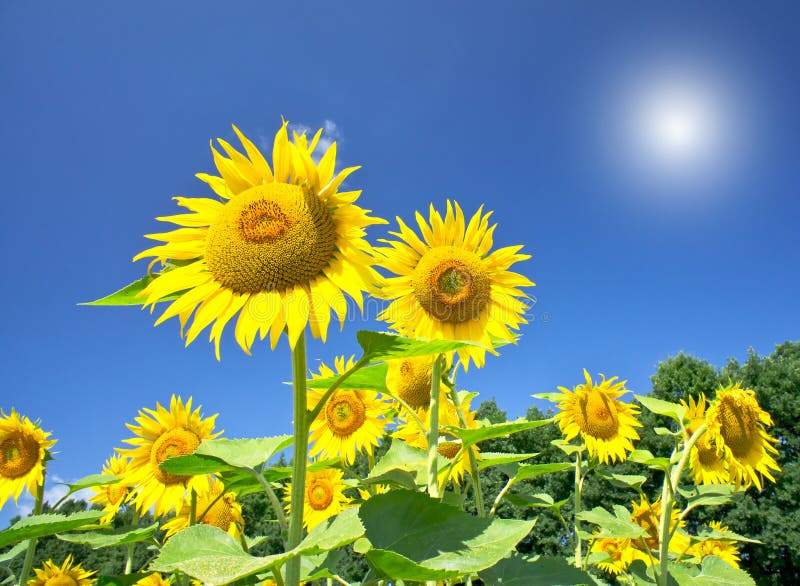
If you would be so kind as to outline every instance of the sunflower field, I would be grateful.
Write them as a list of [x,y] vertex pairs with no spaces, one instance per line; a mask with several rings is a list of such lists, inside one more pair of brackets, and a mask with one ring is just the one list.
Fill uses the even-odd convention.
[[[502,360],[502,346],[518,343],[533,285],[522,246],[494,248],[492,213],[481,208],[470,214],[452,200],[406,221],[398,217],[390,238],[373,243],[366,237],[369,226],[388,223],[359,206],[361,191],[344,188],[358,167],[337,169],[336,142],[319,153],[321,130],[312,137],[289,131],[285,121],[276,133],[270,159],[234,126],[240,148],[220,139],[211,152],[219,175],[198,174],[217,197],[174,198],[181,212],[159,219],[170,227],[145,237],[156,242],[133,259],[150,259],[142,279],[88,305],[160,307],[156,325],[175,318],[187,346],[206,331],[217,361],[226,325],[245,354],[266,338],[276,352],[284,336],[291,352],[294,411],[292,435],[225,438],[216,421],[190,398],[176,395],[127,415],[128,434],[97,473],[69,485],[69,495],[45,511],[44,491],[55,439],[34,413],[0,412],[0,507],[27,491],[35,498],[34,513],[0,532],[0,583],[29,585],[300,584],[354,584],[339,573],[340,562],[346,554],[363,564],[362,585],[749,584],[755,583],[740,566],[740,549],[755,542],[714,518],[714,512],[752,487],[763,489],[780,475],[772,418],[745,382],[730,376],[710,391],[667,399],[633,395],[619,377],[587,372],[554,392],[535,396],[552,402],[553,416],[493,422],[477,413],[477,394],[464,390],[463,380],[488,360]],[[350,312],[362,310],[366,297],[384,300],[375,330],[356,333],[358,352],[308,370],[305,338],[325,340],[334,315],[342,328]],[[116,548],[125,558],[123,573],[108,575],[71,556],[34,565],[37,541],[53,536],[96,549]],[[278,550],[263,555],[259,547],[268,537],[249,534],[243,502],[255,494],[264,499]],[[502,448],[524,433],[553,429],[556,458]],[[627,505],[584,506],[586,486],[599,477],[627,495]],[[522,544],[553,531],[539,517],[560,523],[559,542],[571,555],[531,555]],[[571,486],[567,499],[530,489],[530,481],[553,477]],[[67,512],[59,508],[68,496],[91,488],[93,509]],[[638,445],[644,424],[657,418],[664,423],[653,428],[663,450],[655,453]],[[537,513],[520,519],[498,514],[512,505]],[[504,481],[491,495],[484,491],[487,474]],[[700,510],[708,511],[704,524],[686,522]],[[630,473],[615,473],[614,464],[629,463]],[[127,524],[114,524],[124,511]]]

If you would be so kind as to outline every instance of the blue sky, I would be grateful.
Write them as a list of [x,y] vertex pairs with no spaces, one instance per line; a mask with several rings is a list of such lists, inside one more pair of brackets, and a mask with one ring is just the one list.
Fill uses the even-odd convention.
[[[169,400],[170,394],[192,395],[231,437],[270,435],[290,430],[290,356],[285,339],[274,353],[263,343],[247,358],[227,334],[220,364],[202,338],[185,350],[173,321],[154,329],[152,316],[134,308],[77,307],[141,276],[147,265],[129,260],[147,244],[142,234],[160,230],[153,217],[174,212],[173,195],[206,196],[211,193],[193,174],[212,171],[209,138],[233,139],[232,122],[257,141],[271,139],[283,116],[297,124],[331,129],[343,163],[364,165],[348,182],[364,191],[360,204],[389,220],[455,197],[469,213],[483,203],[495,211],[497,245],[524,244],[533,259],[517,266],[536,282],[534,307],[520,344],[460,381],[518,417],[532,402],[529,395],[580,382],[582,368],[628,379],[630,388],[644,394],[657,361],[685,349],[721,366],[729,355],[743,359],[749,346],[764,354],[786,339],[798,339],[798,156],[800,145],[797,8],[790,3],[762,5],[715,2],[662,4],[553,2],[485,3],[236,3],[38,3],[7,1],[0,6],[0,91],[2,184],[6,197],[0,251],[5,269],[0,328],[1,407],[39,418],[59,441],[52,473],[65,480],[96,472],[124,437],[138,408]],[[356,351],[355,332],[362,327],[382,329],[371,317],[309,347],[309,363]],[[386,235],[380,226],[369,237]]]

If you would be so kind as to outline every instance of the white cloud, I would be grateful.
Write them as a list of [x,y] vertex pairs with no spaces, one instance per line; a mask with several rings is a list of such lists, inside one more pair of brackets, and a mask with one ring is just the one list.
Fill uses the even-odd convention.
[[[44,501],[50,505],[54,505],[67,494],[69,490],[65,483],[71,483],[78,479],[67,481],[57,475],[47,478],[47,485],[44,495]],[[24,517],[32,513],[34,506],[34,498],[26,491],[20,497],[16,507],[16,514]],[[84,500],[88,501],[89,497],[93,495],[92,489],[81,489],[69,497],[73,500]]]

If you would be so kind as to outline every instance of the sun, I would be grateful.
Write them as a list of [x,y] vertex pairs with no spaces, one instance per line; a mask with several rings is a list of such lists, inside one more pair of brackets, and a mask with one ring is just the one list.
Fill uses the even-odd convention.
[[209,339],[214,342],[217,359],[223,329],[236,315],[235,339],[248,355],[257,334],[262,340],[268,333],[273,349],[286,328],[292,349],[307,325],[314,336],[325,340],[332,310],[342,325],[347,313],[346,292],[362,309],[364,292],[371,292],[380,276],[373,269],[372,247],[365,238],[366,226],[386,222],[354,204],[361,191],[338,191],[346,178],[359,167],[349,167],[335,174],[336,144],[331,144],[317,164],[312,157],[321,136],[320,130],[309,144],[305,135],[294,134],[290,142],[285,121],[274,140],[272,168],[258,149],[234,126],[246,154],[242,154],[221,138],[219,142],[228,157],[211,148],[219,176],[198,174],[215,192],[219,199],[175,197],[178,204],[190,212],[156,219],[180,226],[172,231],[147,236],[163,243],[135,255],[134,260],[152,257],[166,267],[141,293],[145,306],[174,298],[155,325],[178,315],[182,332],[191,319],[186,335],[187,346],[206,328],[211,326]]

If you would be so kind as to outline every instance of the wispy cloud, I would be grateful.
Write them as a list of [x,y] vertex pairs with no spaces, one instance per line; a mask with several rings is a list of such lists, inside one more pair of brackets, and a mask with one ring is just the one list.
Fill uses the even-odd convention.
[[[334,142],[341,143],[343,136],[341,131],[337,124],[332,120],[327,119],[323,121],[322,130],[322,134],[318,142],[313,158],[317,163],[321,157],[330,147]],[[301,134],[305,133],[310,140],[316,133],[319,127],[311,126],[301,122],[289,122],[289,130]],[[271,153],[273,146],[273,136],[269,136],[262,134],[258,134],[257,144],[264,154]]]

